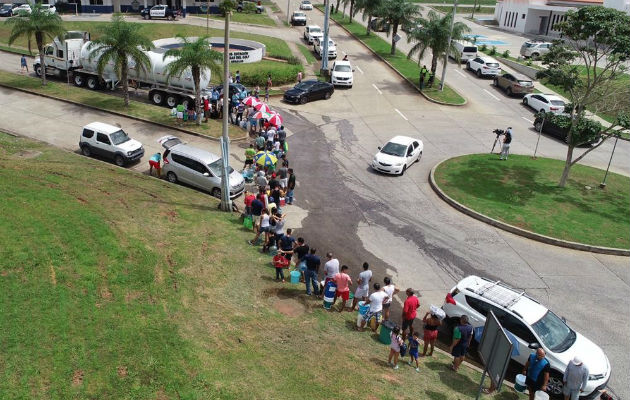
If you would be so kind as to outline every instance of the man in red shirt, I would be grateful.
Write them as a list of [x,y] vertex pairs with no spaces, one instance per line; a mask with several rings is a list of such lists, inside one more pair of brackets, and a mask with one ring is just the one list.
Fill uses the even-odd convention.
[[413,289],[409,288],[406,291],[407,298],[404,303],[402,317],[402,327],[403,341],[406,337],[406,331],[409,327],[409,335],[413,335],[413,323],[417,315],[417,310],[420,306],[419,299],[415,295]]
[[208,120],[210,113],[210,105],[209,101],[207,97],[203,97],[203,102],[204,118],[205,116],[204,122],[208,122]]
[[[334,275],[332,279],[336,286],[337,287],[335,296],[333,302],[333,306],[335,303],[337,298],[340,297],[342,300],[341,307],[339,308],[339,312],[343,311],[349,298],[350,289],[349,287],[352,283],[350,276],[347,274],[348,268],[347,264],[341,267],[341,271]],[[332,304],[331,307],[332,310]]]
[[252,212],[251,207],[252,203],[256,197],[254,194],[249,192],[250,191],[246,191],[245,190],[244,195],[245,215],[251,216]]

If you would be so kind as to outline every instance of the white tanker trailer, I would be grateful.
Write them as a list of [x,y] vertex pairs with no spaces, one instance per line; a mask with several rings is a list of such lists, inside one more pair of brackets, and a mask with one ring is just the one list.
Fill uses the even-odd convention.
[[[57,37],[52,43],[45,46],[45,55],[46,75],[66,76],[70,73],[75,86],[84,86],[95,91],[101,88],[109,88],[113,89],[120,84],[119,78],[115,71],[113,63],[108,63],[100,77],[97,71],[98,55],[89,59],[94,50],[89,50],[90,41],[88,32],[71,31],[67,33],[65,40],[61,42]],[[131,59],[129,65],[128,77],[131,87],[137,87],[149,90],[149,99],[153,104],[166,106],[172,108],[181,102],[186,104],[190,101],[194,101],[194,85],[191,71],[188,69],[178,76],[172,76],[167,80],[166,67],[176,58],[172,57],[163,58],[163,52],[158,51],[144,51],[150,60],[151,64],[147,71],[139,71]],[[200,84],[202,88],[202,96],[209,94],[206,90],[210,81],[210,70],[202,70]],[[34,64],[34,71],[41,76],[42,70],[38,57]]]

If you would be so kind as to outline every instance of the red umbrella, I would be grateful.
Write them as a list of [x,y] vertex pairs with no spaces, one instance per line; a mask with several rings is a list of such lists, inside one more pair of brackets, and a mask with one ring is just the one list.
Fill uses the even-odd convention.
[[261,111],[266,113],[270,113],[271,111],[270,107],[266,104],[262,102],[260,102],[260,104],[254,106],[254,107],[257,111]]
[[269,123],[275,126],[280,126],[283,124],[283,120],[281,116],[281,115],[276,112],[272,112],[270,117],[268,119]]
[[269,113],[262,111],[258,111],[252,116],[256,119],[267,119],[271,116]]
[[245,105],[256,107],[258,105],[263,103],[258,99],[257,98],[252,96],[247,96],[243,101]]

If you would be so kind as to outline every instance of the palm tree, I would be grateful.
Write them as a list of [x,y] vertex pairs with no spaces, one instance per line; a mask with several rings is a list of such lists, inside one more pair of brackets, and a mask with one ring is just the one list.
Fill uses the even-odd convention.
[[102,77],[104,71],[108,64],[113,64],[116,73],[123,85],[124,99],[125,106],[129,106],[129,92],[128,94],[129,83],[128,74],[130,62],[135,65],[136,71],[144,73],[151,67],[151,61],[145,51],[151,50],[154,46],[150,39],[139,31],[143,27],[139,24],[126,22],[123,16],[117,15],[113,15],[111,23],[107,24],[100,29],[101,36],[97,39],[93,40],[87,47],[90,52],[89,61],[98,56],[97,69],[98,74]]
[[13,44],[16,39],[23,36],[27,37],[29,53],[31,50],[31,41],[34,36],[37,47],[42,68],[41,79],[42,77],[42,85],[46,85],[46,79],[44,59],[44,40],[49,39],[51,40],[57,37],[63,38],[66,32],[61,18],[57,13],[53,14],[42,8],[41,3],[34,4],[31,14],[23,14],[9,18],[6,22],[7,25],[11,25],[11,31],[8,40],[9,45]]
[[388,36],[391,32],[392,39],[391,44],[391,54],[395,56],[396,48],[396,42],[395,37],[397,36],[398,28],[404,25],[411,25],[420,15],[420,7],[410,0],[384,0],[380,13],[390,24],[390,30],[388,30]]
[[355,16],[360,10],[362,13],[362,18],[364,22],[367,17],[367,28],[366,33],[369,37],[371,30],[371,22],[373,17],[378,14],[382,7],[384,0],[355,0],[355,5],[354,12]]
[[[208,41],[208,36],[204,36],[191,40],[180,34],[175,35],[182,41],[183,45],[179,48],[168,49],[163,56],[164,60],[169,57],[175,57],[176,59],[169,63],[166,69],[167,79],[174,75],[180,75],[189,69],[191,73],[195,90],[195,101],[197,116],[197,125],[201,125],[201,90],[200,83],[202,74],[210,79],[210,73],[220,74],[222,70],[220,63],[223,59],[223,55],[216,51],[212,50]],[[224,92],[226,97],[228,92],[227,88],[224,84]]]
[[409,32],[407,41],[416,43],[410,50],[407,58],[411,58],[414,54],[418,53],[419,57],[419,62],[423,57],[427,49],[431,49],[432,54],[431,67],[431,71],[435,76],[438,60],[444,57],[445,53],[453,49],[453,41],[463,39],[464,34],[470,32],[470,28],[461,22],[455,22],[453,26],[452,40],[450,44],[448,43],[451,21],[453,15],[449,14],[442,16],[433,11],[429,11],[427,18],[419,18],[416,22],[422,26],[420,29],[413,29]]

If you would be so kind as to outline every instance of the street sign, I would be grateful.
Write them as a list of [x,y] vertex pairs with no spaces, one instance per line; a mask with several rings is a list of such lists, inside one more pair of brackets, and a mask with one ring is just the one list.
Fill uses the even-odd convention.
[[489,375],[496,389],[500,390],[512,353],[512,349],[513,345],[503,328],[492,311],[490,311],[486,318],[486,322],[483,331],[482,337],[478,349],[481,360],[484,366],[484,370],[480,384],[477,399],[479,399],[486,373]]
[[398,42],[401,38],[401,36],[397,34],[395,34],[393,38],[394,42]]

